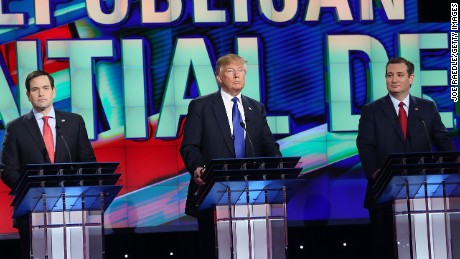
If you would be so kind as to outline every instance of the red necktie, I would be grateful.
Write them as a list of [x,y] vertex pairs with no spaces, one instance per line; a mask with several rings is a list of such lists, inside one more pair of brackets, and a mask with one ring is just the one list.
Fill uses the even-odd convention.
[[44,122],[43,131],[43,136],[45,144],[51,163],[54,163],[54,153],[55,155],[54,148],[54,143],[53,136],[51,128],[48,123],[49,116],[44,116],[43,118]]
[[407,114],[404,108],[404,103],[402,102],[400,102],[399,107],[399,120],[402,130],[404,137],[405,138],[406,138],[407,128]]

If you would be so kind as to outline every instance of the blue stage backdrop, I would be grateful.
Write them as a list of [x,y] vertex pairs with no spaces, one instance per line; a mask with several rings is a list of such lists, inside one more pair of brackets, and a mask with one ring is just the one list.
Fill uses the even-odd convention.
[[[266,104],[270,126],[280,144],[284,156],[301,156],[302,174],[314,174],[316,178],[297,191],[288,206],[290,224],[318,221],[330,222],[366,222],[368,214],[362,207],[366,180],[359,161],[355,141],[361,106],[386,94],[385,65],[390,56],[403,56],[414,62],[416,69],[411,94],[433,100],[438,105],[444,124],[456,135],[458,105],[451,99],[450,64],[450,23],[419,23],[417,0],[344,1],[296,0],[221,1],[213,0],[76,0],[62,1],[42,0],[0,1],[0,140],[3,140],[5,124],[32,109],[25,93],[24,81],[29,72],[39,69],[48,70],[55,78],[57,91],[56,108],[82,114],[99,161],[119,161],[123,190],[106,212],[106,228],[134,228],[138,231],[181,230],[196,227],[195,222],[183,214],[189,176],[178,153],[182,135],[182,128],[188,104],[193,98],[217,91],[214,71],[216,58],[228,53],[238,53],[248,60],[246,86],[243,93]],[[12,233],[8,189],[2,184],[0,188],[0,233]]]

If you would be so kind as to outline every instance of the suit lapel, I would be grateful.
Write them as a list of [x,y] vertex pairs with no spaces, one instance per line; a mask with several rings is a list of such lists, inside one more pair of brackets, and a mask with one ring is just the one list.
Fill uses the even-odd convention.
[[59,136],[59,131],[64,131],[62,121],[64,119],[61,113],[55,109],[56,123],[56,136],[55,155],[55,161],[56,163],[64,161],[63,158],[64,155],[67,154],[65,147],[60,135]]
[[242,98],[242,102],[245,114],[245,123],[246,125],[249,120],[250,122],[250,118],[252,118],[255,116],[252,116],[253,111],[253,107],[250,104],[248,98],[242,95],[241,98]]
[[32,111],[31,110],[24,118],[24,124],[27,129],[32,137],[34,141],[34,143],[38,146],[39,150],[43,150],[45,160],[49,160],[44,162],[50,162],[49,158],[47,154],[46,149],[43,138],[43,136],[42,136],[34,115]]
[[409,106],[408,121],[408,127],[407,131],[410,135],[410,133],[415,131],[415,127],[420,119],[419,113],[420,115],[419,107],[418,107],[416,99],[414,97],[410,96]]
[[[252,136],[256,135],[250,130],[254,128],[255,127],[251,127],[248,125],[253,125],[254,122],[251,123],[251,119],[257,118],[254,115],[254,107],[252,107],[250,103],[248,98],[242,95],[241,95],[245,116],[245,120],[246,134],[250,134],[248,135]],[[248,148],[251,148],[251,143],[248,143],[249,139],[247,136],[245,139],[246,144],[245,147],[246,154],[252,154],[253,151],[250,151],[250,153],[248,153]]]
[[384,106],[384,111],[388,117],[390,122],[392,125],[392,126],[397,133],[401,140],[402,141],[404,142],[405,141],[404,136],[402,131],[401,126],[398,119],[398,115],[397,115],[394,107],[389,95],[388,95],[383,99],[382,99],[384,103],[383,108]]
[[214,96],[212,106],[213,111],[216,119],[225,141],[227,148],[229,149],[233,156],[235,156],[234,146],[229,124],[228,119],[225,108],[220,91],[214,94]]

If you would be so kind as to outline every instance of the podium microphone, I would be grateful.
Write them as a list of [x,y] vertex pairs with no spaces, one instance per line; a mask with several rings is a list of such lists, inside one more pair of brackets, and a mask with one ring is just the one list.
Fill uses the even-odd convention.
[[242,121],[241,120],[240,125],[244,130],[246,133],[249,140],[249,141],[251,148],[252,153],[252,157],[255,157],[255,154],[253,145],[249,132],[247,131],[245,123]]
[[66,141],[63,136],[62,131],[60,124],[56,124],[56,132],[58,136],[62,139],[68,153],[70,159],[70,163],[74,163],[73,162],[70,150]]
[[419,117],[419,120],[422,122],[425,132],[429,145],[430,149],[430,152],[433,153],[431,140],[429,135],[428,132],[426,124],[424,120],[422,119],[424,118]]

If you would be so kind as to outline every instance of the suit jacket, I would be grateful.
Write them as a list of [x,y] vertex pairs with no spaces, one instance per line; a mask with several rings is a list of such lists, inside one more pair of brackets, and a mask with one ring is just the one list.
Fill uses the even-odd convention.
[[[2,146],[2,151],[0,155],[0,167],[4,166],[4,171],[1,177],[4,183],[13,190],[20,179],[27,164],[33,164],[50,163],[50,159],[46,150],[44,141],[37,122],[32,111],[30,113],[23,115],[7,124]],[[91,144],[88,138],[87,133],[83,119],[80,115],[61,111],[55,109],[56,123],[55,163],[72,162],[95,162],[96,160]],[[66,144],[62,140],[65,139]]]
[[[193,193],[196,189],[196,185],[193,178],[193,173],[197,167],[202,167],[209,164],[212,159],[219,158],[230,158],[235,157],[232,135],[225,108],[220,91],[212,94],[196,98],[190,102],[185,124],[184,129],[184,135],[180,150],[181,155],[186,167],[192,176],[190,181],[186,206],[186,213],[189,215],[195,215],[195,209],[191,204],[194,197]],[[267,123],[265,109],[263,104],[246,96],[241,97],[246,120],[246,126],[247,132],[245,142],[245,147],[246,157],[266,157],[281,156],[278,143],[275,140],[271,132]],[[252,140],[253,152],[252,150],[249,138]]]
[[[455,147],[442,121],[435,105],[432,101],[416,97],[410,95],[408,116],[407,135],[405,139],[394,107],[389,95],[363,106],[359,123],[358,135],[356,140],[360,158],[363,168],[369,181],[367,190],[368,194],[372,184],[378,175],[377,171],[382,167],[389,154],[394,153],[425,152],[431,152],[431,146],[434,145],[438,151],[455,151]],[[366,204],[368,204],[368,198],[366,198]]]

